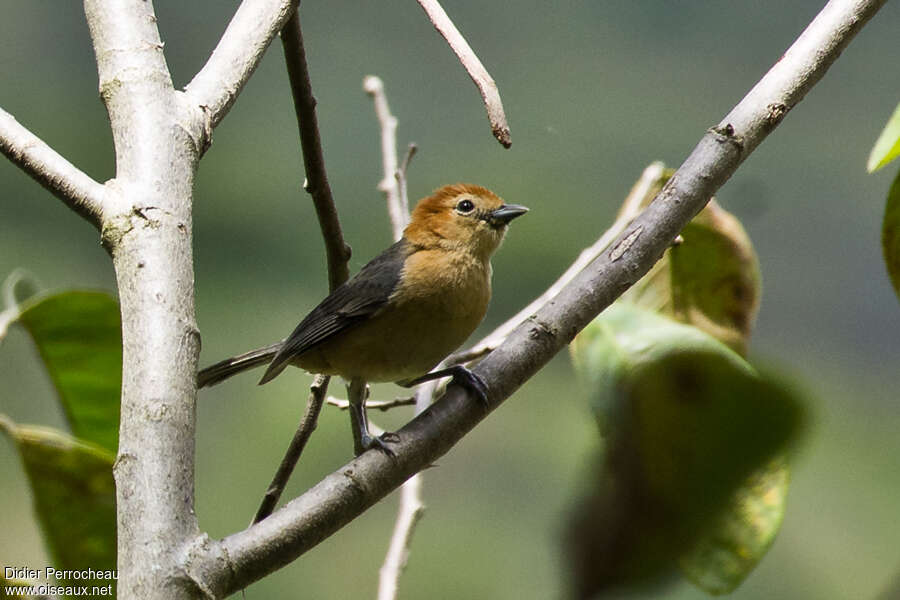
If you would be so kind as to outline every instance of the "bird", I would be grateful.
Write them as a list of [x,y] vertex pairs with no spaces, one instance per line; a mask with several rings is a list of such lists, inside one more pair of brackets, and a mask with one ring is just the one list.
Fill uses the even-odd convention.
[[[366,264],[355,276],[336,288],[305,316],[286,339],[217,363],[199,371],[197,382],[202,389],[248,369],[268,364],[259,384],[266,384],[292,365],[312,373],[343,377],[351,385],[369,382],[395,382],[407,388],[430,380],[451,376],[452,382],[470,389],[477,397],[487,404],[487,387],[481,378],[461,364],[431,372],[444,358],[463,344],[485,316],[491,296],[492,256],[502,243],[510,222],[529,211],[524,205],[508,204],[487,188],[471,184],[458,183],[442,186],[416,204],[401,239]],[[351,422],[356,456],[375,446],[393,456],[385,441],[389,436],[375,437],[369,433],[364,401],[349,393]]]

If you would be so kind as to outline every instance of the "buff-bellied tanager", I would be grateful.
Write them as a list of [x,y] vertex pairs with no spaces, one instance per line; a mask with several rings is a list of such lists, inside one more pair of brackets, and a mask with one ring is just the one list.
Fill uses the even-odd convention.
[[[291,364],[313,373],[340,376],[348,381],[396,382],[407,387],[440,377],[452,376],[455,383],[468,387],[484,401],[487,389],[482,379],[461,365],[433,372],[428,372],[467,339],[484,317],[491,297],[491,257],[503,240],[509,222],[529,210],[523,206],[506,204],[487,188],[467,184],[443,186],[417,204],[401,239],[363,267],[357,275],[334,290],[300,322],[286,340],[216,363],[198,373],[198,387],[210,386],[246,369],[269,364],[259,384],[269,382]],[[388,451],[383,441],[369,434],[364,402],[350,404],[357,454],[375,445]]]

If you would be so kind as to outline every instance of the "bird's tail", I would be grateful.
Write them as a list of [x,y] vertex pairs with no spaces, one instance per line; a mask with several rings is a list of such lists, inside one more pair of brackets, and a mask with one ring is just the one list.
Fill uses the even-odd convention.
[[283,342],[276,343],[221,361],[199,371],[197,381],[198,388],[212,386],[238,373],[269,363],[281,347]]

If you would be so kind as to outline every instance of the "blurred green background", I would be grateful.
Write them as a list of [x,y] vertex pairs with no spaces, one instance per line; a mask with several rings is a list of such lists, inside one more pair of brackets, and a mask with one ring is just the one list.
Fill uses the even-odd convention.
[[[647,163],[658,158],[675,167],[783,52],[824,4],[819,1],[707,1],[445,2],[445,7],[498,82],[509,118],[514,146],[507,152],[492,138],[476,89],[415,2],[304,2],[301,13],[329,175],[356,270],[391,241],[378,181],[381,173],[377,122],[360,82],[367,73],[381,75],[399,124],[398,142],[416,141],[420,148],[409,173],[412,199],[453,181],[478,182],[533,211],[515,224],[495,263],[495,298],[481,333],[503,321],[546,287],[609,223],[626,192]],[[890,2],[855,40],[825,78],[721,190],[719,200],[742,220],[759,252],[765,292],[750,358],[799,380],[814,399],[814,424],[797,462],[783,529],[769,555],[733,598],[870,598],[889,585],[900,564],[900,435],[899,308],[880,258],[880,218],[894,166],[873,177],[863,171],[868,151],[900,97],[897,61],[900,5]],[[566,355],[556,359],[425,476],[426,517],[419,526],[400,594],[407,598],[565,598],[567,585],[560,547],[568,509],[600,442]],[[310,203],[304,194],[295,122],[280,47],[276,42],[215,136],[197,177],[194,218],[197,311],[205,363],[281,338],[326,291],[322,244]],[[6,1],[0,17],[0,106],[101,182],[115,174],[111,138],[98,92],[92,50],[80,3],[55,0]],[[196,507],[201,526],[216,537],[247,526],[304,406],[308,378],[297,370],[261,389],[250,375],[204,392],[199,399]],[[48,288],[115,288],[114,273],[94,230],[7,162],[0,163],[0,276],[24,266]],[[296,562],[248,590],[249,598],[373,597],[394,517],[396,494]],[[156,1],[159,25],[176,86],[184,86],[203,63],[238,3]],[[25,334],[14,329],[0,347],[0,410],[20,422],[61,424],[48,381]],[[32,517],[27,487],[11,443],[0,441],[0,564],[41,568],[48,561]],[[295,495],[351,457],[348,416],[327,408],[287,495]],[[700,598],[703,593],[678,581],[653,597]],[[373,417],[389,428],[409,418],[399,413]],[[388,398],[397,388],[383,385],[374,395]]]

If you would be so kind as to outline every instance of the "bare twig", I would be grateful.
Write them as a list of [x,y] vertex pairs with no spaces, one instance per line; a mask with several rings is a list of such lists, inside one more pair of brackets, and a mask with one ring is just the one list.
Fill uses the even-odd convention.
[[310,388],[305,411],[292,440],[271,482],[252,522],[257,523],[269,516],[274,509],[311,435],[317,426],[317,421],[326,396],[330,377],[323,375],[316,375]]
[[376,115],[380,128],[380,135],[383,170],[383,176],[377,186],[385,195],[389,218],[392,226],[394,240],[399,240],[409,220],[408,202],[404,205],[404,199],[401,189],[397,157],[396,140],[397,119],[390,111],[382,81],[378,76],[370,75],[363,79],[363,90],[372,97]]
[[191,104],[202,109],[205,113],[207,138],[202,146],[207,147],[209,132],[223,119],[262,58],[271,41],[282,28],[297,4],[297,0],[244,0],[240,5],[208,61],[185,88],[185,94]]
[[379,573],[379,579],[378,600],[394,600],[397,596],[399,581],[401,575],[407,564],[412,539],[416,526],[423,516],[426,508],[421,498],[422,478],[422,473],[418,472],[402,484],[397,517],[387,553]]
[[[366,408],[370,410],[379,410],[383,412],[394,408],[408,406],[413,406],[417,403],[415,397],[403,397],[392,400],[383,400],[379,401],[370,399],[366,401]],[[349,410],[349,401],[332,396],[326,397],[326,403],[342,410]]]
[[478,88],[484,101],[492,131],[494,136],[504,147],[509,148],[511,144],[510,131],[502,104],[497,86],[493,79],[437,0],[418,0],[419,4],[425,11],[435,28],[446,40]]
[[407,151],[395,175],[397,182],[401,207],[401,212],[406,215],[408,220],[409,211],[408,188],[408,180],[407,175],[409,164],[416,153],[418,149],[417,145],[412,142],[408,144]]
[[459,364],[468,362],[482,357],[501,344],[511,332],[546,303],[551,300],[578,274],[582,271],[606,249],[612,241],[616,239],[630,222],[639,214],[640,207],[647,204],[660,189],[664,173],[664,165],[660,162],[654,162],[645,169],[625,200],[616,221],[594,244],[583,250],[576,260],[544,293],[469,349],[455,353],[446,359],[447,364]]
[[73,165],[26,128],[17,122],[13,116],[0,109],[0,152],[73,210],[95,226],[99,230],[102,225],[104,205],[107,201],[104,186],[97,182]]
[[[409,555],[409,551],[416,526],[424,515],[426,507],[422,499],[423,474],[420,470],[402,484],[397,517],[387,553],[379,573],[379,581],[378,600],[393,600],[397,597],[400,577],[405,569]],[[416,415],[420,414],[433,403],[440,388],[440,381],[434,380],[423,383],[417,388],[415,397]],[[443,368],[443,363],[436,368]]]
[[[409,208],[407,178],[408,166],[417,149],[416,144],[409,144],[406,154],[398,167],[396,140],[397,119],[390,111],[382,80],[376,76],[366,76],[363,84],[364,90],[373,98],[376,115],[380,125],[383,163],[383,177],[378,187],[385,195],[395,241],[400,239],[409,220]],[[416,473],[403,485],[393,534],[380,572],[378,600],[392,600],[396,597],[400,577],[407,561],[414,528],[424,513],[424,504],[421,499],[422,473]],[[429,382],[417,389],[414,400],[416,415],[433,401],[436,382]],[[367,407],[373,406],[372,402],[367,402]]]
[[[397,119],[390,111],[382,80],[376,76],[365,77],[363,84],[364,89],[373,99],[377,119],[380,125],[383,169],[383,177],[377,186],[385,195],[395,240],[400,239],[409,220],[409,206],[407,189],[407,168],[417,148],[414,144],[410,144],[402,161],[398,166],[396,137]],[[378,600],[393,600],[396,596],[400,577],[406,563],[415,526],[424,513],[424,504],[421,499],[422,480],[421,473],[417,473],[403,484],[394,530],[384,562],[380,570]],[[416,414],[433,401],[434,381],[417,389],[415,397],[411,399],[403,399],[402,405],[415,404],[417,408]],[[378,407],[384,409],[402,404],[398,401],[390,403],[366,402],[367,408]],[[340,406],[349,406],[349,402],[340,402]]]
[[[603,254],[577,275],[557,296],[532,315],[474,368],[487,383],[491,408],[495,407],[540,369],[603,309],[643,276],[662,255],[682,228],[693,218],[750,153],[779,124],[781,117],[815,85],[858,31],[887,0],[832,0],[760,83],[719,125],[709,131],[649,207],[633,220]],[[484,405],[459,386],[451,385],[440,399],[399,431],[393,458],[379,452],[364,453],[257,525],[216,542],[201,539],[185,561],[185,569],[200,588],[222,597],[298,557],[367,509],[415,473],[438,459],[485,417]]]
[[350,257],[350,249],[344,241],[326,172],[315,110],[316,102],[312,92],[306,59],[298,8],[288,19],[281,34],[286,62],[299,128],[307,181],[306,188],[313,200],[325,244],[328,269],[329,289],[333,290],[349,278],[348,262]]
[[[286,62],[300,133],[308,191],[312,197],[325,244],[329,286],[331,291],[349,278],[348,262],[350,251],[344,242],[340,225],[327,179],[315,111],[316,102],[313,96],[306,61],[298,8],[287,21],[281,34]],[[252,522],[256,523],[268,517],[276,505],[312,433],[316,429],[318,417],[324,403],[330,378],[317,374],[311,386],[304,415]]]

